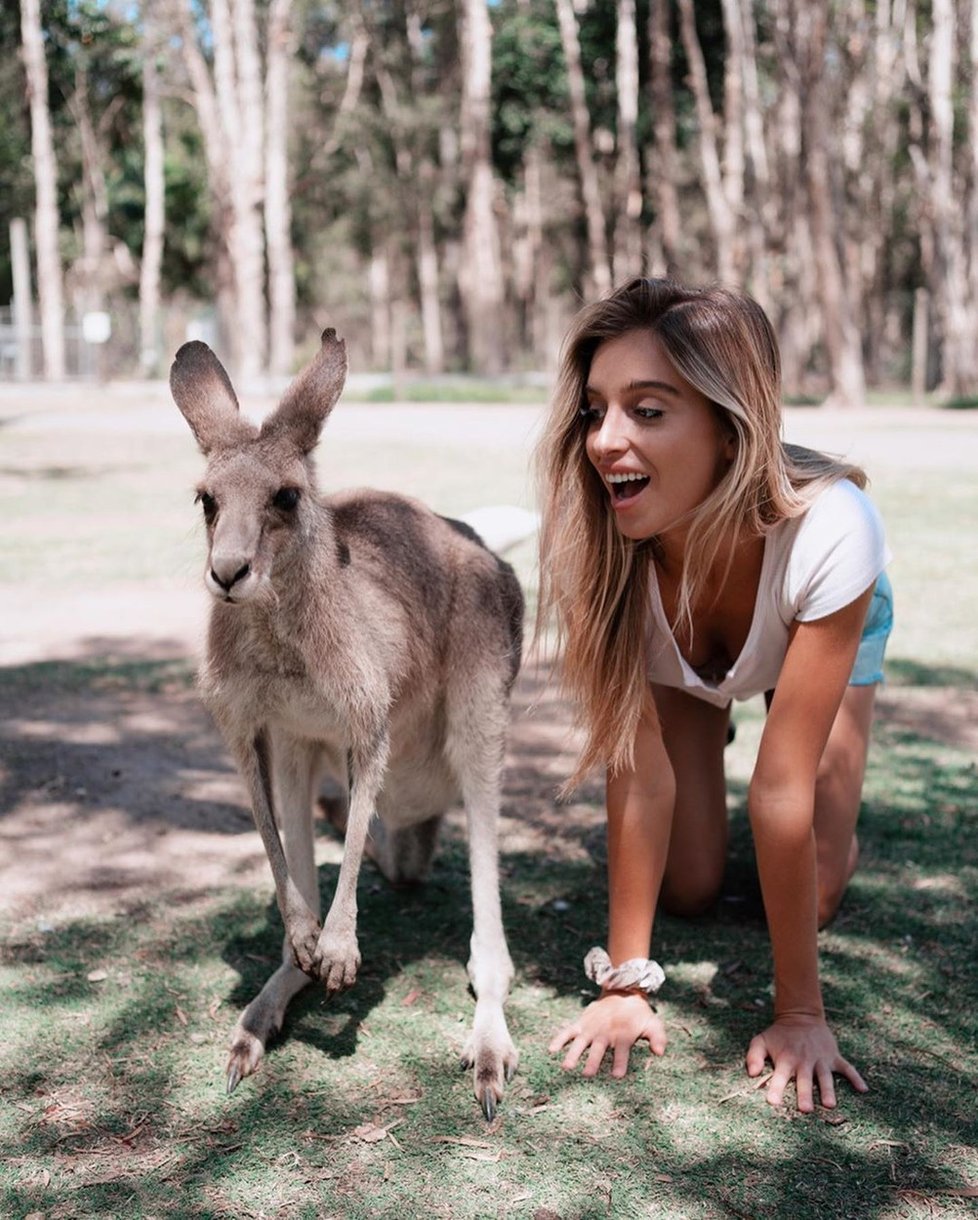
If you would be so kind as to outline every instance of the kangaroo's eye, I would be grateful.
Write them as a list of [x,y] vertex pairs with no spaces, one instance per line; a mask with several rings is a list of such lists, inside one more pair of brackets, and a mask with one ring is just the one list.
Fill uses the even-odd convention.
[[217,512],[217,503],[213,496],[204,491],[199,491],[195,499],[201,504],[205,519],[208,523],[212,522],[216,516]]
[[300,497],[300,493],[299,489],[292,487],[282,487],[274,496],[272,502],[273,507],[284,512],[293,512],[298,505]]

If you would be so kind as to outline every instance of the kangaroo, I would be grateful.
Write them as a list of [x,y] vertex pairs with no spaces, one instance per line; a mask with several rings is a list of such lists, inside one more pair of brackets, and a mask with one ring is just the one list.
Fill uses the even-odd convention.
[[[205,343],[187,342],[177,353],[169,376],[172,393],[208,463],[197,492],[209,541],[204,583],[214,599],[199,686],[250,794],[254,819],[267,855],[285,928],[282,963],[239,1018],[232,1035],[225,1074],[228,1093],[255,1071],[292,998],[313,979],[334,994],[353,985],[361,960],[357,937],[357,879],[366,847],[391,882],[418,881],[427,876],[443,814],[461,799],[466,810],[473,912],[468,975],[476,998],[473,1025],[461,1056],[486,1117],[491,1120],[519,1060],[502,1009],[514,974],[500,914],[497,831],[509,696],[520,662],[524,597],[512,568],[486,548],[472,529],[399,495],[367,490],[319,496],[311,454],[346,381],[346,344],[327,328],[317,355],[288,388],[280,404],[259,428],[241,416],[229,375]],[[312,829],[313,805],[320,781],[329,774],[349,790],[345,848],[334,896],[322,925]]]

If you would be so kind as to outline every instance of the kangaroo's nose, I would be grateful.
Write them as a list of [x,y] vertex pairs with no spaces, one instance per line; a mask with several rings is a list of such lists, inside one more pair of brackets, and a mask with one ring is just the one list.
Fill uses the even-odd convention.
[[230,576],[227,571],[219,571],[217,567],[212,565],[210,574],[214,582],[226,592],[230,591],[235,584],[246,577],[250,571],[250,563],[246,562],[235,570]]

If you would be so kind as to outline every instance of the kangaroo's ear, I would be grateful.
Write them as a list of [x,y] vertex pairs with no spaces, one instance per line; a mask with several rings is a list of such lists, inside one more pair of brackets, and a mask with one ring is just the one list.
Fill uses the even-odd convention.
[[264,421],[261,431],[262,436],[288,435],[297,445],[303,454],[309,453],[317,444],[322,426],[339,397],[346,379],[347,361],[345,342],[337,336],[334,328],[328,328],[322,334],[320,351],[305,369],[295,379],[287,390],[278,408]]
[[170,386],[174,400],[187,421],[202,452],[206,455],[214,449],[229,446],[256,435],[256,428],[241,417],[236,396],[227,373],[223,366],[208,346],[199,340],[183,344],[176,354],[170,373]]

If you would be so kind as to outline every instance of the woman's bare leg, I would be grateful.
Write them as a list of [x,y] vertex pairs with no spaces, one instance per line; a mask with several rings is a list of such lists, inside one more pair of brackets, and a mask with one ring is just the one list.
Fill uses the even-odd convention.
[[653,693],[662,728],[664,743],[673,768],[676,782],[676,804],[660,901],[664,911],[687,916],[701,914],[716,902],[722,882],[727,848],[727,807],[723,756],[729,721],[729,709],[717,707],[675,688],[653,684]]

